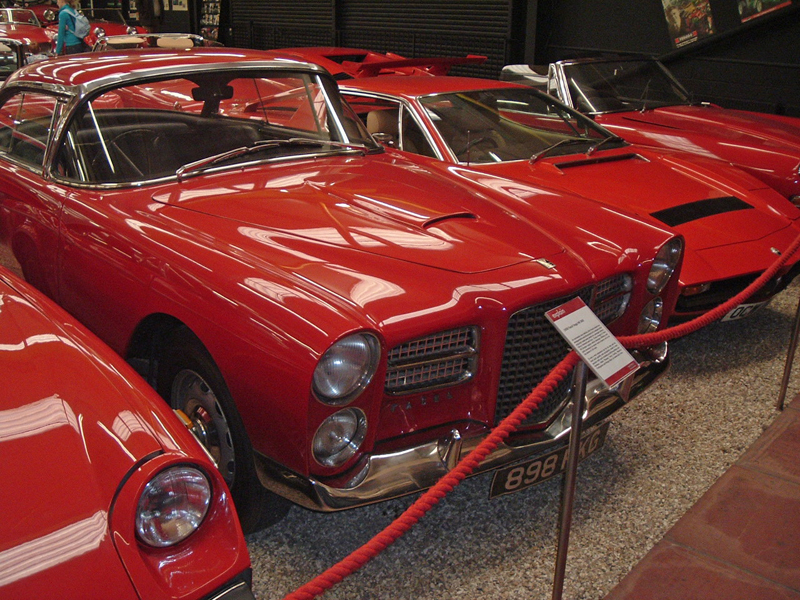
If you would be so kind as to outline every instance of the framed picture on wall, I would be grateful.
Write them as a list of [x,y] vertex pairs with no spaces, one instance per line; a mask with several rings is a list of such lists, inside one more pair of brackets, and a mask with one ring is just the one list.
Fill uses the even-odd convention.
[[171,8],[174,11],[188,11],[188,0],[170,0]]
[[661,0],[667,22],[670,36],[674,47],[678,48],[692,43],[704,37],[716,33],[711,9],[710,0]]
[[791,5],[791,0],[738,0],[738,10],[742,23]]

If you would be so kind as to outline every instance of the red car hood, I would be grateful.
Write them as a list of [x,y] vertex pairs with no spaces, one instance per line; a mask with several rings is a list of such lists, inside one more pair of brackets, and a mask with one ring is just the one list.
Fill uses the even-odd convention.
[[46,33],[44,28],[38,27],[32,25],[16,24],[0,24],[0,37],[7,37],[24,41],[28,40],[39,43],[44,42],[50,42],[50,38]]
[[[715,171],[695,162],[686,161],[676,155],[663,155],[629,147],[621,150],[598,153],[589,159],[583,155],[556,157],[530,165],[526,162],[501,163],[480,166],[511,178],[531,180],[554,188],[566,190],[633,212],[663,226],[668,226],[685,237],[689,248],[700,250],[759,239],[790,225],[790,219],[770,206],[770,202],[796,212],[777,192],[767,189],[751,190],[747,184],[752,181],[724,163],[715,163]],[[723,176],[726,171],[730,171],[730,178]]]
[[[247,186],[220,186],[189,179],[175,192],[154,195],[154,200],[241,223],[405,261],[462,273],[482,272],[561,253],[565,247],[544,232],[532,230],[530,225],[482,196],[423,169],[414,163],[388,155],[311,161],[294,161],[288,165],[272,165],[249,171]],[[230,182],[230,172],[219,176]]]
[[[109,598],[136,598],[109,534],[109,512],[116,489],[137,460],[162,449],[149,424],[138,417],[142,410],[115,400],[124,397],[119,374],[100,357],[89,353],[81,341],[86,334],[68,329],[42,315],[34,300],[24,297],[0,281],[0,379],[6,387],[0,403],[0,479],[5,489],[0,502],[4,518],[0,521],[0,597],[52,597],[53,590],[60,589],[62,598],[78,598],[83,590],[96,588],[98,573],[106,583]],[[81,585],[81,577],[92,577],[91,585]],[[135,396],[130,386],[124,393]]]
[[734,144],[751,145],[773,144],[794,149],[800,152],[800,119],[787,119],[767,114],[726,109],[714,106],[698,106],[678,105],[639,112],[618,113],[598,117],[598,123],[607,120],[624,121],[673,130],[683,130],[694,135],[708,135]]

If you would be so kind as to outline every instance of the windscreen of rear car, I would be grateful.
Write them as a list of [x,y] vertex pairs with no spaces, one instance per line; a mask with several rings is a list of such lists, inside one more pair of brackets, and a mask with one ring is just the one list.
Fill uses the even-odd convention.
[[[434,125],[459,162],[487,163],[530,159],[533,155],[551,148],[554,156],[584,151],[611,135],[595,124],[592,120],[529,88],[518,87],[476,90],[423,97],[420,101]],[[602,147],[609,148],[619,143],[612,141]]]
[[582,112],[595,113],[640,110],[662,106],[686,104],[689,99],[679,85],[654,61],[621,61],[619,62],[593,62],[582,64],[564,65],[564,72],[573,101],[573,106]]
[[[334,82],[312,73],[296,72],[254,74],[241,70],[226,72],[201,73],[185,77],[135,83],[105,91],[85,103],[72,120],[57,158],[56,170],[67,179],[98,184],[148,181],[173,176],[182,168],[211,159],[214,167],[271,160],[288,160],[297,156],[342,152],[342,144],[356,144],[378,148],[349,108],[341,102]],[[227,158],[225,154],[244,148],[249,151]]]

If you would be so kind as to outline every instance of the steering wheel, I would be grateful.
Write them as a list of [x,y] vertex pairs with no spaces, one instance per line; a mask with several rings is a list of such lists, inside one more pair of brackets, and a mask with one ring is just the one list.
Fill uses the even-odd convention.
[[[123,181],[148,176],[152,173],[157,159],[154,150],[158,134],[149,129],[138,128],[122,132],[111,139],[106,145],[108,156],[103,152],[98,153],[92,161],[91,166],[92,173],[101,172],[107,168],[110,172],[110,179],[114,181]],[[136,159],[132,158],[132,154]]]

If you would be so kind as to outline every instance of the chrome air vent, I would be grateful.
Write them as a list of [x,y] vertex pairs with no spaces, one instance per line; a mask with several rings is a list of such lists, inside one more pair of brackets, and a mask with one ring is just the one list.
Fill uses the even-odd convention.
[[390,394],[400,394],[423,391],[460,383],[469,379],[474,375],[477,362],[479,336],[478,327],[465,327],[437,333],[401,344],[393,348],[388,355],[388,364],[384,390]]
[[[569,352],[569,346],[546,318],[545,312],[569,301],[576,296],[572,295],[556,299],[520,310],[510,317],[508,326],[495,413],[495,423],[498,423],[515,409],[544,378]],[[569,400],[571,377],[567,377],[530,416],[522,425],[531,426],[547,423]],[[577,294],[588,304],[592,301],[593,287],[586,287]]]

